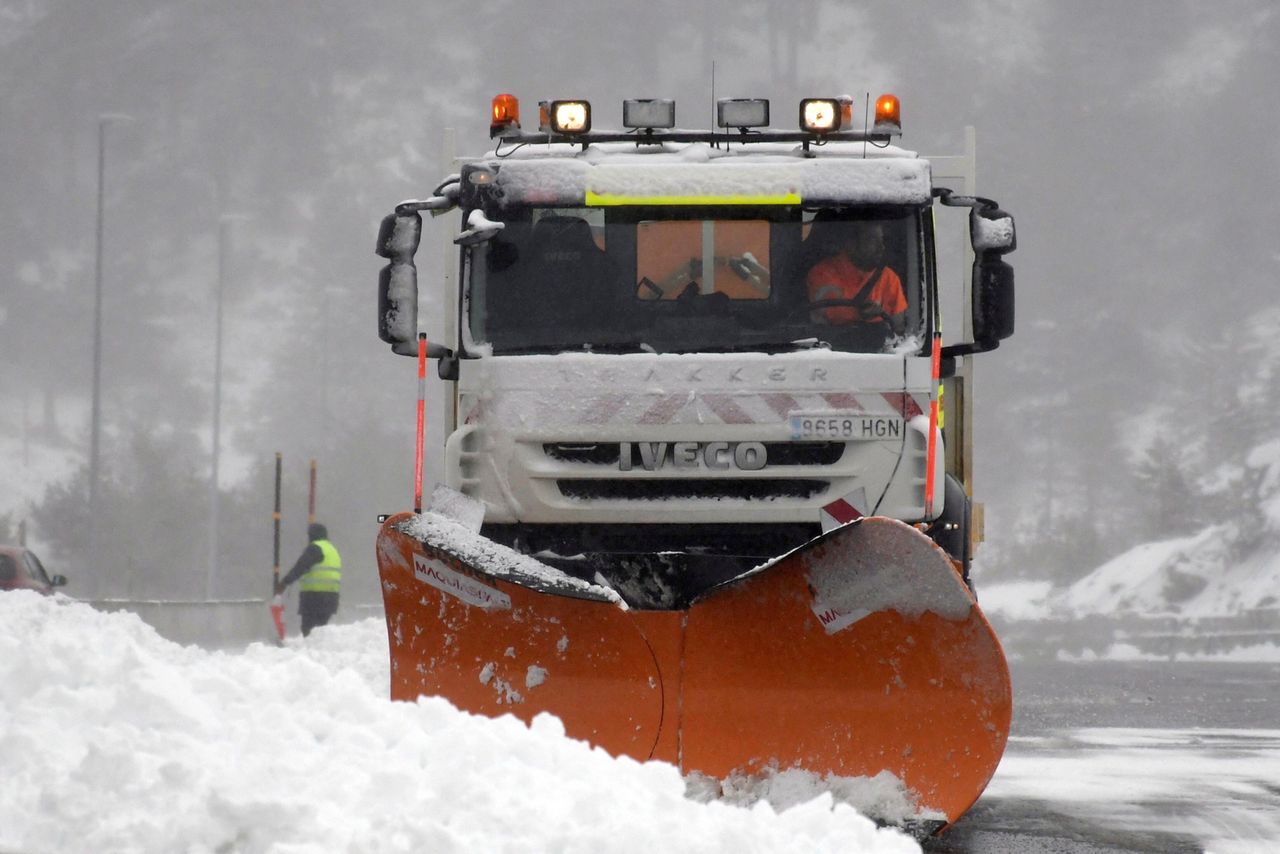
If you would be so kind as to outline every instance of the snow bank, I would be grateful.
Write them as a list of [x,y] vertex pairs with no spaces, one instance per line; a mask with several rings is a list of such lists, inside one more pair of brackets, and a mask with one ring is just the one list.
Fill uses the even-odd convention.
[[1172,615],[1187,617],[1231,616],[1254,609],[1275,608],[1280,602],[1280,555],[1266,548],[1239,562],[1230,555],[1230,526],[1217,525],[1187,537],[1140,545],[1109,561],[1066,590],[1057,600],[1060,608],[1073,615],[1113,614]]
[[1056,658],[1066,661],[1117,661],[1276,662],[1280,657],[1280,553],[1264,546],[1245,559],[1235,559],[1231,545],[1234,528],[1225,525],[1211,527],[1191,536],[1140,545],[1114,558],[1068,587],[1057,588],[1047,581],[1023,581],[978,587],[979,604],[997,625],[1013,656],[1055,654],[1049,644],[1058,644]]
[[1052,583],[1047,581],[1017,581],[998,584],[979,586],[977,590],[979,604],[987,615],[1016,621],[1043,620],[1051,615],[1050,595],[1053,589]]
[[1280,439],[1276,439],[1255,447],[1246,458],[1246,463],[1250,468],[1262,470],[1262,481],[1259,485],[1259,494],[1264,496],[1260,506],[1267,524],[1274,531],[1280,531]]
[[492,720],[462,714],[440,698],[399,704],[387,701],[388,665],[385,629],[379,620],[323,628],[283,648],[255,645],[241,654],[215,653],[168,643],[133,615],[100,613],[68,599],[17,592],[0,596],[0,850],[172,852],[613,851],[919,851],[916,843],[894,830],[879,829],[852,809],[823,796],[779,813],[763,802],[748,809],[717,802],[702,804],[685,797],[685,784],[673,766],[619,759],[565,738],[558,719],[541,715],[529,728],[512,718]]
[[1100,653],[1086,650],[1076,655],[1060,650],[1056,657],[1060,661],[1086,662],[1101,661],[1159,661],[1249,663],[1280,663],[1280,647],[1273,643],[1263,643],[1251,645],[1244,645],[1220,652],[1177,652],[1171,655],[1147,652],[1130,643],[1113,643]]
[[1119,612],[1169,613],[1170,599],[1183,599],[1171,588],[1181,578],[1183,586],[1203,588],[1212,572],[1223,560],[1223,533],[1214,527],[1193,536],[1140,545],[1106,563],[1072,586],[1062,598],[1062,603],[1073,613],[1087,614]]

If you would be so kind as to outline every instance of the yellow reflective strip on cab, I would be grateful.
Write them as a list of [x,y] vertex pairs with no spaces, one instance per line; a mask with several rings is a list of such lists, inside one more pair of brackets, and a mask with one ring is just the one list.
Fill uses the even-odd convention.
[[598,193],[588,189],[585,194],[585,205],[591,206],[656,205],[660,206],[731,205],[793,205],[800,204],[802,200],[798,193],[768,194],[671,196],[667,195],[641,196]]

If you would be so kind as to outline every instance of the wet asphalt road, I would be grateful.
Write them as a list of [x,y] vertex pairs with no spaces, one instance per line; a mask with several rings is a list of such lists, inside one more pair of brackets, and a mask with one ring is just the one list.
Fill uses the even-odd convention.
[[926,841],[926,852],[1050,852],[1066,854],[1101,852],[1280,852],[1280,664],[1140,662],[1049,662],[1011,662],[1015,709],[1009,750],[986,795],[944,838]]

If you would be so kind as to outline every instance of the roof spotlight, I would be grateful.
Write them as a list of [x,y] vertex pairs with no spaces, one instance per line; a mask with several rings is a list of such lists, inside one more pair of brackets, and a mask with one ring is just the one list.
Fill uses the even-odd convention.
[[841,106],[837,99],[831,98],[805,98],[800,103],[800,113],[799,118],[801,130],[812,133],[822,134],[840,129],[842,116]]
[[718,99],[717,104],[717,125],[722,128],[766,127],[769,123],[769,101],[765,99]]
[[623,125],[628,128],[665,129],[675,127],[675,102],[669,99],[630,99],[623,102]]
[[591,130],[591,112],[589,103],[584,100],[556,100],[549,103],[549,111],[551,130],[556,133],[569,135],[582,134]]

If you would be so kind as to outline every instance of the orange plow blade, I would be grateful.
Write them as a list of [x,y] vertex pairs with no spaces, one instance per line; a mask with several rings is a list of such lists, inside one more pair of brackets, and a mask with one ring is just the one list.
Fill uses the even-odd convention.
[[[950,825],[975,802],[996,770],[1007,739],[1012,707],[1008,668],[995,635],[943,550],[913,528],[891,519],[871,518],[840,528],[765,567],[706,594],[690,611],[685,643],[682,766],[721,779],[765,775],[796,768],[825,779],[834,791],[889,772],[916,814],[902,820]],[[867,790],[865,797],[878,800],[883,793]]]
[[[686,611],[628,610],[608,588],[580,581],[446,523],[404,513],[385,523],[378,546],[390,642],[392,698],[411,700],[422,694],[443,696],[464,710],[490,715],[509,713],[527,721],[544,710],[560,717],[567,733],[617,754],[670,761],[728,797],[751,791],[770,797],[769,781],[801,775],[876,817],[929,831],[954,822],[977,800],[1000,760],[1008,733],[1012,704],[1008,671],[998,641],[944,552],[913,528],[888,518],[864,519],[823,535],[798,550],[701,594]],[[901,804],[874,815],[888,788],[899,794]]]
[[419,526],[412,537],[397,529],[398,523],[414,523],[414,517],[405,513],[385,523],[377,545],[389,635],[392,699],[412,700],[421,695],[442,695],[462,710],[492,716],[511,714],[527,722],[540,711],[560,717],[569,736],[590,741],[612,753],[648,759],[658,738],[662,712],[662,690],[656,663],[648,643],[610,591],[557,575],[514,552],[490,544],[512,566],[526,565],[530,571],[495,574],[484,549],[472,555],[450,541],[447,549],[431,543],[432,537]]

